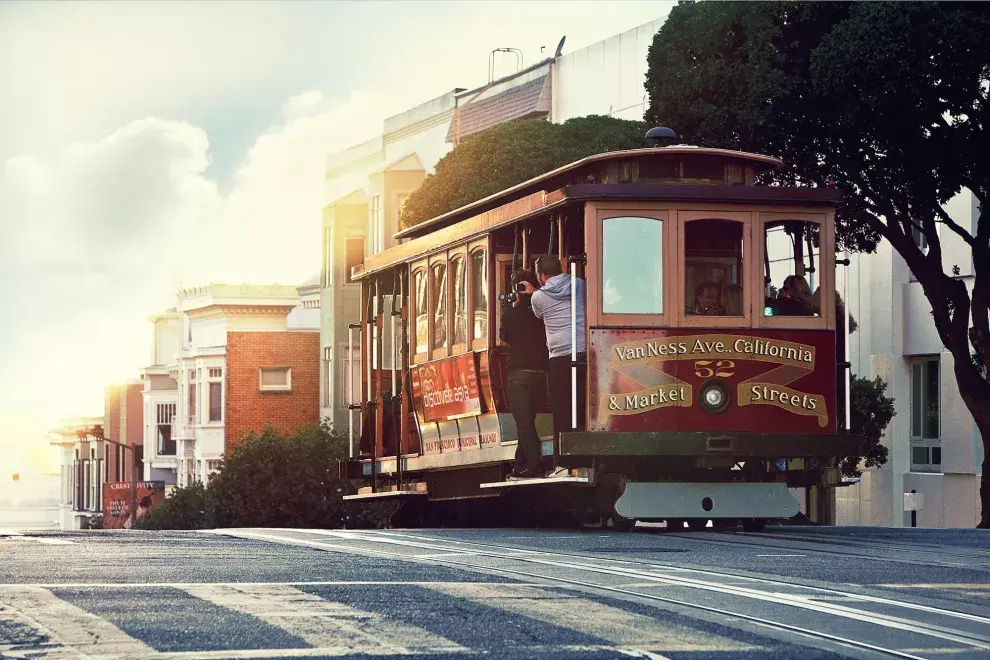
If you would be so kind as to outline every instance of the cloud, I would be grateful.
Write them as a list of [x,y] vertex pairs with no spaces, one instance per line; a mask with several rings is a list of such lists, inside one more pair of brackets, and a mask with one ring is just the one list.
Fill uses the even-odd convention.
[[188,123],[152,118],[136,120],[93,142],[72,144],[48,160],[27,154],[9,159],[0,170],[1,282],[13,316],[29,322],[0,329],[6,375],[0,383],[0,399],[18,402],[18,413],[0,420],[0,426],[27,423],[29,418],[100,413],[104,384],[135,376],[149,358],[150,329],[146,317],[172,302],[176,288],[213,282],[302,283],[319,269],[321,208],[325,202],[324,162],[327,154],[373,135],[380,129],[382,98],[358,92],[339,104],[329,104],[318,92],[307,92],[287,100],[282,121],[258,137],[238,168],[231,193],[223,196],[208,175],[210,142],[204,130]]

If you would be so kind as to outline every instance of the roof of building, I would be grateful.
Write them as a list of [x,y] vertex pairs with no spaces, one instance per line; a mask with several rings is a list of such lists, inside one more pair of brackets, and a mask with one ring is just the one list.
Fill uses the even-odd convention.
[[448,130],[446,141],[450,142],[470,136],[502,123],[519,119],[545,117],[549,115],[551,108],[551,76],[549,72],[539,77],[509,88],[490,96],[468,101],[458,108]]

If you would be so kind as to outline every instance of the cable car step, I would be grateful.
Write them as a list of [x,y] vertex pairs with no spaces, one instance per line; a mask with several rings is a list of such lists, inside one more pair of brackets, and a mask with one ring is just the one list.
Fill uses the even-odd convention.
[[496,482],[484,483],[480,484],[480,488],[485,489],[496,489],[543,485],[549,485],[594,486],[594,479],[590,476],[560,476],[555,477],[518,479]]
[[344,501],[356,500],[379,499],[420,496],[426,496],[429,494],[424,483],[415,483],[403,488],[402,490],[397,490],[394,486],[389,490],[372,492],[370,487],[361,488],[357,494],[349,495],[343,497]]

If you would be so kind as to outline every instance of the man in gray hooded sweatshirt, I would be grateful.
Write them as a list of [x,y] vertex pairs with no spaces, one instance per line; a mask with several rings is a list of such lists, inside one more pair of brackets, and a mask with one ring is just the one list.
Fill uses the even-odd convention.
[[[536,274],[543,288],[532,292],[531,304],[534,314],[545,322],[547,347],[549,351],[548,389],[557,448],[559,444],[559,433],[572,430],[571,391],[571,300],[572,296],[570,275],[562,272],[560,261],[552,255],[543,255],[536,261]],[[577,369],[577,412],[578,428],[584,428],[586,379],[585,298],[585,281],[576,277],[575,297],[576,309],[576,341],[579,365]]]

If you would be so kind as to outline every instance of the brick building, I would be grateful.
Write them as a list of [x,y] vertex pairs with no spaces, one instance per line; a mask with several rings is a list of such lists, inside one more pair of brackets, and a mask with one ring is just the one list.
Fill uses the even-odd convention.
[[233,332],[227,338],[226,399],[225,403],[226,437],[225,450],[229,451],[246,433],[262,430],[269,423],[279,432],[290,432],[305,424],[315,424],[319,417],[319,331],[315,330],[288,330],[284,333],[260,332]]
[[145,465],[145,477],[184,487],[197,480],[206,483],[230,448],[250,431],[260,431],[269,423],[282,433],[294,430],[304,423],[319,423],[319,283],[316,279],[300,287],[214,284],[180,291],[177,309],[151,318],[154,326],[153,365],[142,370],[144,403],[148,422],[143,428],[144,437],[149,439]]

